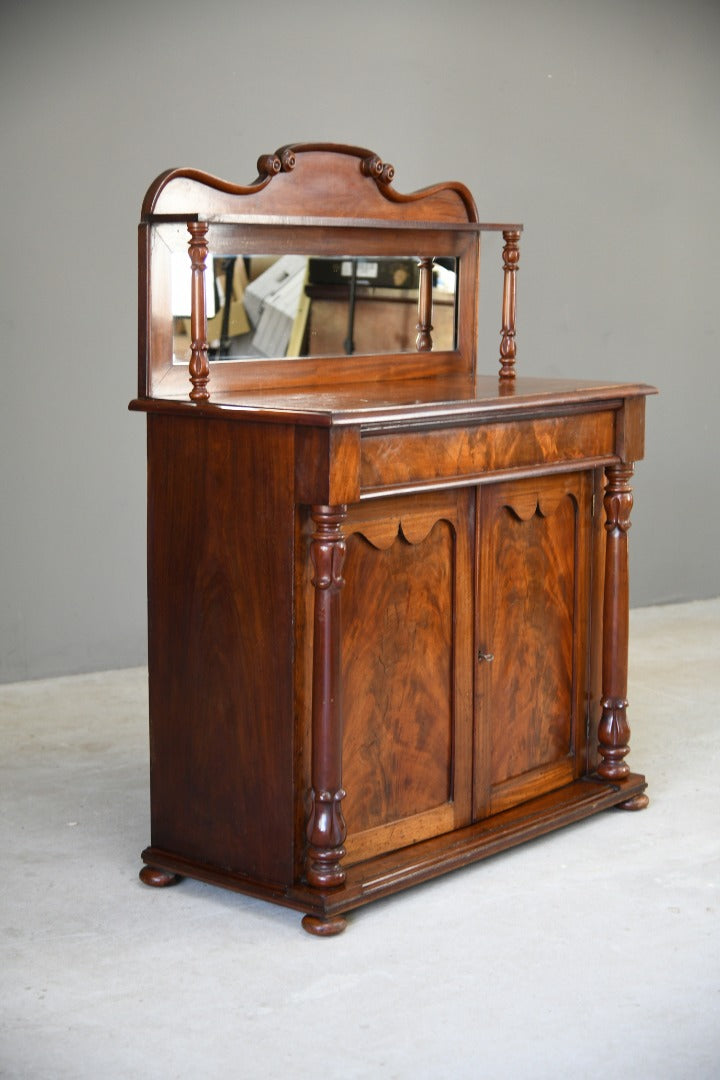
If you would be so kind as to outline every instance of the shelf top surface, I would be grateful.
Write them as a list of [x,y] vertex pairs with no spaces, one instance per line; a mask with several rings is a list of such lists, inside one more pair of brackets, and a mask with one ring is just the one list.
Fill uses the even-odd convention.
[[575,409],[657,393],[655,388],[646,384],[531,377],[520,377],[502,384],[496,376],[453,376],[378,382],[363,382],[311,387],[253,389],[212,393],[212,378],[209,385],[211,396],[207,403],[194,403],[184,397],[141,399],[131,402],[131,410],[152,412],[197,413],[228,419],[279,422],[327,427],[357,425],[372,427],[390,423],[455,422],[497,416],[501,418],[538,410]]
[[272,226],[280,228],[292,227],[321,229],[340,228],[393,231],[402,233],[406,231],[463,232],[475,233],[508,231],[522,233],[523,223],[483,222],[447,222],[412,220],[395,221],[357,217],[327,217],[306,215],[234,214],[202,214],[189,212],[184,214],[150,214],[143,218],[144,222],[151,225],[180,224],[202,221],[211,226]]

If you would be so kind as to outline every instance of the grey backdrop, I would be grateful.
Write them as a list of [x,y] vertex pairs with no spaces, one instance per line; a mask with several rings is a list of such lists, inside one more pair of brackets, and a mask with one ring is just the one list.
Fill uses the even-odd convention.
[[[444,179],[461,179],[473,190],[484,220],[524,220],[518,305],[518,364],[524,372],[654,382],[662,393],[648,402],[647,460],[638,466],[631,555],[635,606],[720,594],[717,437],[718,380],[720,4],[698,0],[571,0],[296,2],[243,3],[236,0],[27,3],[5,0],[0,18],[0,113],[2,117],[1,308],[2,390],[0,681],[138,664],[145,660],[144,419],[125,410],[136,388],[136,224],[144,190],[169,165],[193,165],[240,182],[254,178],[256,157],[290,140],[334,140],[366,145],[396,166],[396,187],[405,191]],[[490,245],[483,269],[481,368],[496,371],[500,288],[499,250]]]

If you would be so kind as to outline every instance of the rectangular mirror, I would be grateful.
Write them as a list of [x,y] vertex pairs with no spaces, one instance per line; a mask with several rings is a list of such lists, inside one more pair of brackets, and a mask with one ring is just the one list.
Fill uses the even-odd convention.
[[[209,360],[219,362],[291,357],[317,357],[414,353],[418,350],[421,268],[418,256],[357,255],[320,257],[297,254],[267,255],[210,255],[206,262],[206,308],[208,324]],[[443,257],[424,261],[432,274],[431,335],[432,351],[450,351],[456,348],[457,259]],[[187,365],[190,355],[190,264],[186,250],[172,252],[173,364]]]

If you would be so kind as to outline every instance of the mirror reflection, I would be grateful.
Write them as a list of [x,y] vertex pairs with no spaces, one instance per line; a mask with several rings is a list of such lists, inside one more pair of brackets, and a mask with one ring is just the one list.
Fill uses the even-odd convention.
[[[309,257],[302,254],[208,256],[206,263],[206,308],[208,324],[209,359],[214,362],[269,358],[416,352],[422,275],[420,259],[414,256],[366,256]],[[432,351],[451,350],[455,347],[455,309],[457,270],[455,258],[423,259],[432,285]],[[173,255],[172,276],[173,347],[174,362],[186,364],[190,356],[191,275],[188,255],[181,251]]]

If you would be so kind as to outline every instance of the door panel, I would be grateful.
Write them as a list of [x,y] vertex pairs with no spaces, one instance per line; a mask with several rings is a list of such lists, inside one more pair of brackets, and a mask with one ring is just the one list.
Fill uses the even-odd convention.
[[476,713],[474,816],[480,818],[572,781],[584,769],[585,699],[588,687],[586,642],[589,612],[592,473],[580,473],[490,485],[481,489],[478,519],[478,587]]
[[396,499],[351,508],[346,526],[347,542],[343,597],[343,785],[347,793],[342,806],[348,829],[346,864],[456,828],[470,820],[472,703],[472,570],[470,537],[472,526],[472,492],[455,491]]

